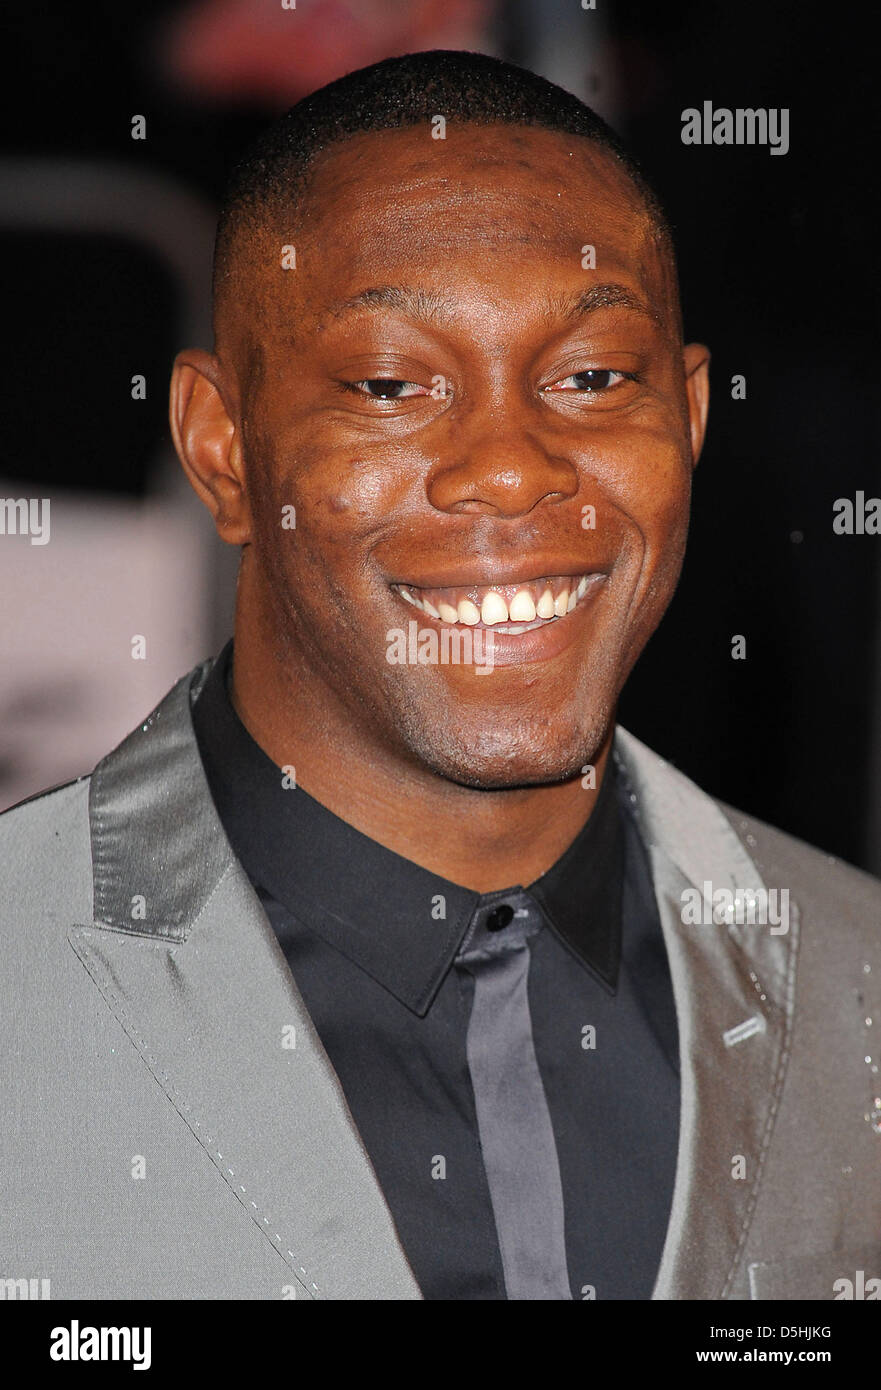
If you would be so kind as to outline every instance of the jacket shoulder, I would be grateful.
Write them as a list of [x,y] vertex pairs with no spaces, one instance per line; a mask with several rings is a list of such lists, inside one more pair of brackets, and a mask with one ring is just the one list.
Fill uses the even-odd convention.
[[[33,917],[53,894],[66,903],[79,921],[92,919],[92,827],[90,823],[90,796],[94,796],[111,770],[136,792],[148,783],[164,755],[141,741],[143,733],[160,725],[186,742],[188,735],[181,713],[200,688],[213,663],[210,659],[195,667],[171,688],[148,716],[87,775],[31,796],[0,814],[0,911],[17,901],[24,912]],[[134,833],[123,817],[120,834],[131,838]],[[99,830],[103,828],[103,815],[99,805],[96,824]]]
[[747,849],[760,872],[776,879],[789,875],[793,881],[810,887],[812,893],[832,898],[840,907],[849,903],[877,912],[881,911],[881,880],[862,870],[778,828],[749,815],[720,801],[718,805]]
[[722,816],[758,869],[761,858],[767,867],[779,864],[796,875],[818,885],[828,884],[836,891],[852,894],[877,906],[881,896],[881,880],[727,803],[704,789],[689,776],[619,724],[616,728],[616,750],[630,780],[641,795],[633,800],[642,800],[646,792],[650,792],[656,838],[670,840],[678,845],[689,836],[701,837],[702,832],[711,830],[710,822]]
[[741,872],[750,865],[768,889],[786,890],[808,936],[821,937],[827,952],[834,956],[833,942],[876,955],[881,951],[881,882],[873,876],[711,795],[659,754],[619,725],[616,730],[616,751],[633,791],[633,800],[644,807],[643,824],[650,842],[660,843],[695,885],[712,876],[707,867],[714,863],[717,874],[740,861]]
[[34,794],[0,812],[0,843],[4,852],[2,862],[8,863],[8,856],[14,856],[17,848],[26,849],[29,844],[36,845],[47,837],[59,837],[71,820],[88,813],[88,798],[91,773]]
[[802,969],[816,974],[830,989],[839,976],[853,984],[861,970],[881,970],[881,882],[869,874],[781,830],[720,802],[719,807],[741,840],[767,887],[788,890],[789,905],[800,925]]
[[90,778],[85,776],[31,797],[0,814],[0,897],[3,903],[3,919],[38,918],[41,913],[56,914],[64,903],[73,914],[89,920],[91,915],[91,860],[88,807]]

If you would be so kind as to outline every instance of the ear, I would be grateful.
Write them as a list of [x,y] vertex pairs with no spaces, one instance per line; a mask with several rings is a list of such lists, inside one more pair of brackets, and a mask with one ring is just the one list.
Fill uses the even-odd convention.
[[246,496],[240,434],[227,406],[222,369],[216,357],[204,350],[190,349],[179,353],[175,360],[171,381],[169,413],[172,437],[186,476],[197,495],[211,513],[220,538],[229,544],[241,545],[250,540],[250,517]]
[[709,382],[708,371],[710,359],[709,349],[702,344],[693,343],[686,345],[683,352],[692,456],[692,466],[696,467],[703,445],[705,436],[709,402]]

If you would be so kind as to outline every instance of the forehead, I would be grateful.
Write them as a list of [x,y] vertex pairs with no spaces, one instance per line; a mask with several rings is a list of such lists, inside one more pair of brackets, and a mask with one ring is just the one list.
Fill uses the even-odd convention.
[[[362,134],[330,147],[317,158],[294,207],[280,207],[264,228],[272,243],[259,251],[259,279],[288,324],[292,311],[303,329],[373,283],[460,287],[463,296],[523,298],[589,284],[585,248],[592,247],[596,278],[629,284],[665,318],[672,317],[670,271],[651,216],[636,187],[612,155],[584,138],[532,127],[478,126],[449,122],[444,140],[434,140],[429,125]],[[276,273],[278,244],[289,241],[297,246],[297,274],[280,282]]]
[[[584,243],[591,234],[619,252],[638,252],[649,233],[649,216],[630,180],[609,154],[583,138],[535,128],[448,123],[444,140],[433,140],[429,126],[368,133],[331,148],[316,161],[301,214],[306,242],[321,234],[329,251],[346,240],[348,253],[357,257],[394,256],[396,252],[429,257],[472,250],[477,254],[518,246],[552,254]],[[328,247],[328,224],[335,228]]]

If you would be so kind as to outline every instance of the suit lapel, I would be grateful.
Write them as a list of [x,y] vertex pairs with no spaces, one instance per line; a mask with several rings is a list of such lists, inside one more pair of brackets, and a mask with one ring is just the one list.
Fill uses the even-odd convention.
[[797,922],[791,919],[788,932],[772,935],[768,925],[684,925],[682,920],[683,890],[705,887],[760,891],[766,887],[740,840],[716,803],[621,728],[616,733],[616,748],[636,798],[636,810],[649,851],[672,977],[679,1023],[682,1095],[679,1152],[669,1228],[653,1299],[721,1299],[733,1296],[785,1073],[792,1016]]
[[91,784],[90,811],[95,871],[95,922],[71,929],[71,944],[150,1070],[238,1200],[280,1255],[279,1285],[295,1284],[299,1296],[328,1299],[417,1299],[421,1297],[342,1091],[262,908],[226,841],[204,778],[188,711],[211,665],[207,663],[178,684],[148,721],[99,766]]

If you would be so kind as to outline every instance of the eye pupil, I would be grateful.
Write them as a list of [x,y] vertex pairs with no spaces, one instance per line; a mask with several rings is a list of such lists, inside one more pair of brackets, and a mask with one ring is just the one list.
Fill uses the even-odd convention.
[[381,398],[396,398],[406,384],[403,380],[389,379],[369,379],[364,383],[370,394]]
[[596,389],[604,385],[608,385],[608,380],[611,375],[611,371],[591,370],[575,374],[574,379],[579,385],[579,389]]

